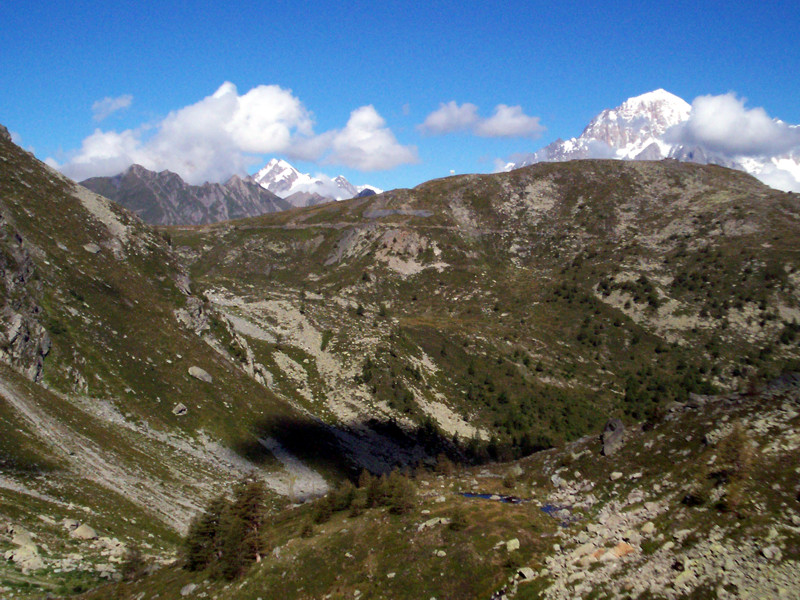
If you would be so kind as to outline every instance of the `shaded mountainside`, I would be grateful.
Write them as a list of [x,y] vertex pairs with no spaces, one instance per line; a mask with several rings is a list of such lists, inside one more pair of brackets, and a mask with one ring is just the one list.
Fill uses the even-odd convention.
[[[127,550],[137,544],[150,564],[169,563],[192,515],[247,472],[264,482],[271,523],[269,550],[279,548],[241,589],[241,598],[255,598],[266,589],[288,590],[285,597],[378,595],[404,583],[409,594],[456,598],[491,595],[523,564],[542,572],[560,530],[538,504],[586,504],[585,516],[613,529],[598,544],[604,547],[626,532],[599,520],[604,506],[622,512],[639,486],[671,506],[658,530],[668,540],[671,518],[706,534],[696,521],[730,490],[706,489],[699,470],[698,505],[684,505],[683,475],[709,462],[720,438],[699,441],[725,417],[739,423],[768,459],[749,473],[772,474],[780,488],[759,489],[755,502],[768,508],[743,539],[751,541],[778,518],[792,519],[796,459],[797,386],[752,397],[734,393],[707,401],[696,395],[741,389],[757,394],[757,383],[796,366],[800,353],[800,197],[771,190],[743,173],[717,167],[664,162],[580,161],[542,164],[504,174],[446,178],[403,190],[213,225],[152,229],[122,207],[64,178],[0,136],[0,548],[9,561],[0,564],[1,593],[67,595],[120,576]],[[417,484],[425,503],[377,510],[354,522],[336,510],[330,525],[307,524],[325,500],[302,504],[366,470],[383,474],[393,467],[434,466],[438,455],[439,477],[423,473]],[[207,580],[173,567],[134,587],[101,588],[102,597],[179,597],[181,588]],[[656,429],[635,433],[619,456],[600,461],[592,444],[610,416]],[[515,508],[469,502],[456,491],[496,491],[538,499]],[[413,533],[422,521],[457,509],[467,514],[464,528],[425,528],[424,542]],[[782,529],[770,544],[795,561],[798,543]],[[573,577],[559,562],[534,590]],[[376,547],[407,556],[407,571],[392,567]],[[483,467],[448,475],[450,462]],[[642,557],[658,549],[626,538]],[[493,463],[537,452],[515,467]],[[670,468],[674,485],[653,489]],[[208,594],[227,598],[233,591],[213,585]],[[520,540],[520,555],[499,544]],[[610,469],[625,475],[609,488]],[[647,508],[651,521],[663,513]],[[343,554],[353,565],[340,569]]]
[[254,216],[291,208],[291,204],[251,180],[234,176],[224,184],[207,183],[197,186],[187,184],[177,174],[167,171],[156,173],[138,165],[134,165],[122,173],[113,177],[97,177],[85,180],[81,185],[116,202],[135,213],[146,222],[155,225],[196,225]]

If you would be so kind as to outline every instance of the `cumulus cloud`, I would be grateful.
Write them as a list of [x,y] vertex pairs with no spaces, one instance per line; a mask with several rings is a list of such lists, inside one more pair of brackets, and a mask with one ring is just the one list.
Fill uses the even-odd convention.
[[509,106],[502,104],[496,106],[493,115],[487,118],[481,118],[478,114],[478,107],[472,103],[457,104],[454,100],[447,103],[441,103],[439,108],[428,115],[423,123],[418,126],[418,130],[425,134],[436,135],[445,134],[460,131],[471,131],[475,134],[484,137],[526,137],[535,138],[540,136],[545,129],[540,123],[539,118],[526,115],[521,106]]
[[508,106],[501,104],[496,107],[493,115],[487,119],[483,120],[476,125],[475,132],[479,135],[485,137],[539,137],[545,129],[540,123],[538,117],[531,117],[525,114],[520,106]]
[[79,181],[88,177],[115,175],[135,162],[151,170],[172,170],[189,182],[221,181],[259,162],[263,154],[285,154],[290,157],[307,160],[323,160],[364,170],[388,169],[403,163],[416,161],[416,149],[400,145],[373,106],[365,106],[353,112],[345,128],[315,135],[313,115],[291,91],[275,85],[260,85],[241,95],[231,82],[226,82],[211,95],[193,104],[172,112],[156,124],[120,132],[97,129],[59,167],[67,175]]
[[447,103],[440,103],[440,108],[429,114],[423,123],[417,127],[423,133],[435,135],[467,130],[474,126],[479,120],[478,112],[478,107],[470,103],[465,103],[459,106],[454,100]]
[[734,93],[715,96],[710,95],[697,97],[693,102],[689,119],[668,131],[665,137],[668,141],[686,145],[698,145],[710,151],[731,157],[736,156],[758,156],[769,157],[783,154],[795,148],[800,148],[800,127],[789,125],[779,120],[770,118],[763,108],[745,108],[746,99],[738,99]]
[[783,169],[773,163],[767,163],[755,176],[764,183],[776,189],[789,192],[795,192],[800,193],[800,180],[787,169]]
[[352,111],[345,128],[328,134],[331,151],[324,162],[341,165],[364,171],[388,170],[400,165],[419,162],[416,147],[401,145],[386,125],[385,121],[371,104]]
[[93,103],[92,107],[93,119],[98,122],[105,119],[115,112],[128,108],[131,104],[133,99],[132,95],[127,94],[116,97],[106,97]]

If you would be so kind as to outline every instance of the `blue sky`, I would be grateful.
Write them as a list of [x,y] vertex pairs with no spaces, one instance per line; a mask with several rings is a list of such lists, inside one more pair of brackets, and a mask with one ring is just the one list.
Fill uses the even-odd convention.
[[[733,93],[790,124],[800,123],[800,53],[795,35],[800,27],[800,8],[796,2],[535,2],[496,4],[469,1],[416,3],[404,2],[242,2],[212,6],[191,2],[46,2],[6,0],[0,8],[0,121],[40,157],[68,165],[82,155],[85,168],[113,168],[133,155],[177,171],[167,153],[184,153],[184,163],[198,166],[193,176],[219,178],[228,170],[254,170],[272,156],[284,157],[304,171],[343,174],[355,183],[371,183],[383,188],[406,187],[450,173],[491,172],[496,159],[536,150],[559,137],[575,137],[595,114],[632,96],[662,87],[691,102],[697,95]],[[419,129],[430,114],[449,102],[474,104],[470,125],[443,136]],[[199,139],[207,119],[211,140],[207,149]],[[278,106],[286,113],[276,120],[267,113]],[[251,112],[236,109],[247,96]],[[210,99],[219,89],[225,98]],[[260,139],[252,140],[254,123]]]

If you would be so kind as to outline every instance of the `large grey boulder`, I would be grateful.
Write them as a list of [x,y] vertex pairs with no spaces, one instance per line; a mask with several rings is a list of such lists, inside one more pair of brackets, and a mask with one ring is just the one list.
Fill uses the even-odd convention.
[[76,539],[85,540],[93,540],[99,536],[93,528],[86,524],[82,524],[71,532],[70,536]]
[[602,454],[605,456],[610,456],[619,450],[622,446],[624,442],[624,425],[621,420],[616,418],[608,421],[604,429],[602,436]]
[[211,375],[203,369],[197,366],[191,366],[188,371],[190,376],[207,383],[212,383],[213,379]]

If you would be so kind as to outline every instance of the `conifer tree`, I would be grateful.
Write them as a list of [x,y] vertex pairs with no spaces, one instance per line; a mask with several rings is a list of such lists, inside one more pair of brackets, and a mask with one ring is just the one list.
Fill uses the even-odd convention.
[[190,570],[202,570],[219,558],[220,548],[220,530],[223,513],[227,511],[229,504],[228,500],[223,496],[218,496],[211,501],[204,512],[194,518],[190,524],[187,536],[184,543],[184,550],[186,557],[186,567]]

